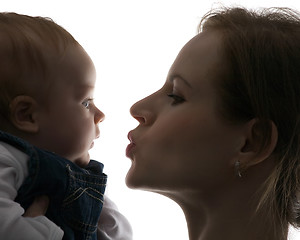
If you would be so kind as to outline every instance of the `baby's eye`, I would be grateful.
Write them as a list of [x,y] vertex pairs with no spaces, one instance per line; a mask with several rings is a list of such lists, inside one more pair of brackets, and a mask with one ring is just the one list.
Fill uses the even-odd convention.
[[94,99],[87,99],[83,101],[82,104],[85,108],[89,109],[90,105],[93,100]]
[[171,94],[167,94],[168,97],[173,98],[173,100],[172,105],[176,105],[184,102],[186,100],[184,98],[179,96],[172,93]]

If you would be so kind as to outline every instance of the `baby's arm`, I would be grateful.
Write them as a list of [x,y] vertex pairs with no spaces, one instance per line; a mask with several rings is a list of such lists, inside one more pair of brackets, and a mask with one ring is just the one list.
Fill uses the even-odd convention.
[[23,217],[24,209],[17,203],[14,200],[17,195],[17,191],[27,175],[27,155],[4,143],[0,142],[0,217],[0,239],[11,240],[19,239],[26,240],[38,239],[41,240],[61,240],[63,236],[63,231],[56,225],[44,216],[30,217]]
[[133,237],[131,225],[125,217],[125,216],[120,213],[117,207],[114,202],[113,202],[106,196],[105,195],[103,207],[98,224],[98,240],[132,240]]
[[37,196],[34,200],[33,202],[27,209],[23,215],[23,217],[34,217],[43,216],[45,215],[49,205],[49,198],[46,196]]

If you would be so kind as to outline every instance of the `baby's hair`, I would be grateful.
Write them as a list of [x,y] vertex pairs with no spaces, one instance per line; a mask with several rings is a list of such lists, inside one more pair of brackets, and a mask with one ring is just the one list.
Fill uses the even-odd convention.
[[5,12],[0,14],[0,94],[0,124],[2,120],[9,120],[9,104],[12,99],[19,95],[37,95],[32,97],[42,96],[45,94],[41,91],[50,83],[47,80],[47,75],[51,67],[49,65],[49,59],[54,58],[58,58],[52,60],[57,62],[62,57],[67,46],[78,44],[71,34],[64,29],[49,18],[39,17],[35,17],[14,13]]
[[260,126],[260,134],[265,137],[261,143],[261,149],[268,144],[271,132],[270,121],[274,122],[278,131],[278,140],[276,148],[272,156],[277,164],[264,187],[265,193],[260,202],[259,207],[269,207],[271,218],[281,222],[283,236],[286,236],[286,231],[289,223],[296,227],[300,227],[299,208],[299,201],[296,196],[300,185],[300,175],[299,171],[300,159],[300,15],[297,11],[285,8],[274,8],[254,10],[249,10],[242,8],[222,8],[222,9],[210,12],[203,19],[199,27],[199,32],[212,31],[220,32],[222,36],[222,42],[230,73],[217,82],[221,94],[222,104],[221,112],[226,119],[232,122],[248,121],[253,118],[259,119]]

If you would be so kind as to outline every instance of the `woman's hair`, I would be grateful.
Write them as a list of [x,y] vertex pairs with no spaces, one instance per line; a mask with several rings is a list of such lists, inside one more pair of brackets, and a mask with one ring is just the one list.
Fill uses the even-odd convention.
[[63,56],[65,48],[69,45],[78,44],[76,40],[63,28],[48,18],[38,17],[34,17],[13,13],[6,13],[0,13],[0,94],[0,120],[8,120],[9,114],[9,104],[12,99],[19,95],[28,95],[28,92],[44,95],[42,91],[50,83],[46,81],[49,73],[49,60],[51,56],[55,58],[54,62],[59,60],[59,58]]
[[222,113],[225,118],[232,122],[247,121],[254,118],[258,119],[261,133],[264,138],[261,144],[261,149],[268,144],[271,134],[271,121],[276,125],[278,133],[278,142],[272,155],[275,159],[276,166],[265,185],[265,192],[259,204],[260,207],[269,207],[269,213],[274,220],[281,222],[282,231],[286,234],[289,224],[299,228],[300,222],[297,195],[299,191],[300,178],[299,174],[300,142],[300,16],[298,12],[285,8],[272,8],[255,10],[248,10],[240,8],[223,9],[210,12],[203,18],[199,26],[199,32],[212,31],[220,32],[222,36],[222,45],[225,52],[225,57],[228,61],[230,74],[217,82],[221,95]]

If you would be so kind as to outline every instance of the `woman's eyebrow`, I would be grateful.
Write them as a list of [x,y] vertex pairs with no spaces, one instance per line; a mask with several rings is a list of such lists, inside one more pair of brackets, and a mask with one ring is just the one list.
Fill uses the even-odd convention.
[[178,74],[171,74],[169,77],[169,81],[172,82],[175,80],[173,79],[177,79],[175,78],[182,80],[188,87],[192,88],[191,84],[184,78],[180,75]]

